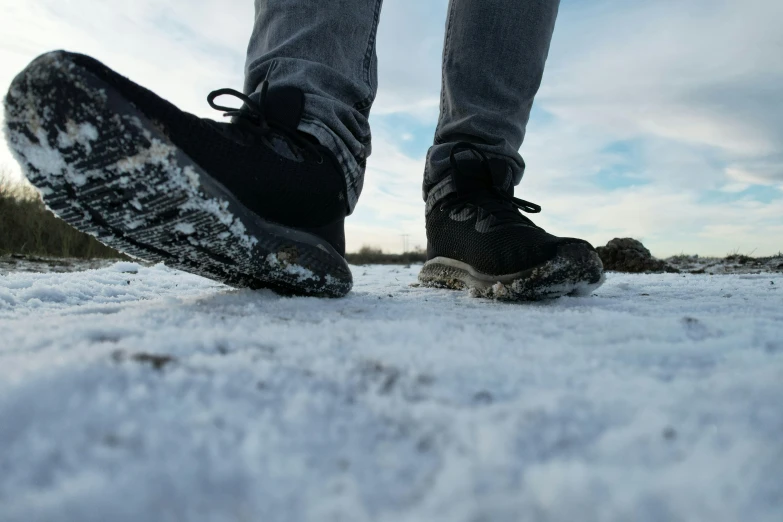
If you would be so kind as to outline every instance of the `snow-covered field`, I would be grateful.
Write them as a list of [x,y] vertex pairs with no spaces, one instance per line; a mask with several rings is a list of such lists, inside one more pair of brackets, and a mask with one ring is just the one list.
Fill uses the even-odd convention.
[[532,304],[506,304],[471,298],[466,293],[414,287],[418,267],[353,267],[357,286],[349,297],[339,300],[284,298],[269,292],[236,291],[187,274],[124,262],[100,269],[71,273],[11,273],[0,277],[0,521],[17,521],[493,521],[782,521],[783,511],[783,274],[707,275],[608,275],[607,283],[592,296]]

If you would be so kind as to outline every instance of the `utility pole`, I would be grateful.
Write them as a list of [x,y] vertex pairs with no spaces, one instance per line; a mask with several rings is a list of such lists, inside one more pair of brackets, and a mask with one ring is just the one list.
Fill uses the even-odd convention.
[[401,234],[403,246],[403,253],[408,252],[408,248],[409,234]]

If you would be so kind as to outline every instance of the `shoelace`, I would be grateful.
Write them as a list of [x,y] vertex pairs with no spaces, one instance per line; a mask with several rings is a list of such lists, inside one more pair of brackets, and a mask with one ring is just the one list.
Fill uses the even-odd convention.
[[513,196],[492,183],[492,173],[489,160],[485,154],[473,144],[466,142],[459,142],[452,146],[450,153],[450,162],[453,172],[457,175],[475,177],[476,173],[467,173],[461,170],[456,154],[463,151],[469,151],[479,156],[485,177],[490,181],[480,189],[466,194],[458,195],[447,200],[442,207],[459,211],[470,205],[480,207],[489,213],[495,216],[497,225],[510,223],[521,222],[531,225],[536,226],[531,220],[519,213],[519,210],[528,213],[541,213],[541,207],[536,204]]
[[[266,79],[261,84],[260,101],[258,102],[241,92],[230,88],[224,88],[213,91],[208,95],[207,100],[211,108],[223,112],[225,117],[238,117],[240,122],[245,122],[243,128],[247,129],[260,137],[269,137],[272,132],[286,140],[291,148],[297,148],[309,152],[318,164],[323,163],[323,157],[316,146],[296,132],[278,125],[266,118],[264,109],[269,85]],[[232,108],[216,104],[214,99],[225,95],[235,97],[243,102],[243,106],[239,108]]]

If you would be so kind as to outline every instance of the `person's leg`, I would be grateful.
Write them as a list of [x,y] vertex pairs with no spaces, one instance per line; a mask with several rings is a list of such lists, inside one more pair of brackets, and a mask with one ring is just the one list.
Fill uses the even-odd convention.
[[257,90],[264,79],[268,80],[271,87],[294,86],[305,93],[304,113],[298,129],[313,136],[336,155],[345,173],[349,209],[353,209],[361,192],[366,159],[371,149],[371,135],[367,119],[377,88],[377,60],[375,52],[376,33],[382,0],[336,0],[328,2],[305,0],[255,0],[256,17],[247,55],[245,90],[248,94]]
[[[342,296],[350,290],[353,279],[345,258],[344,218],[353,209],[361,190],[365,161],[371,149],[367,119],[376,88],[375,32],[382,0],[256,0],[257,16],[247,62],[246,94],[226,87],[208,94],[207,103],[231,118],[231,122],[219,122],[189,114],[92,58],[69,52],[50,52],[32,61],[14,80],[4,101],[7,139],[29,180],[40,189],[48,207],[71,225],[124,252],[240,287],[266,287],[292,294]],[[242,100],[240,109],[226,101],[229,96]]]
[[433,145],[427,155],[424,185],[425,198],[431,194],[430,201],[437,200],[452,190],[448,177],[450,151],[453,143],[470,142],[486,153],[505,157],[510,168],[510,181],[514,186],[521,181],[525,165],[518,152],[523,140],[533,101],[541,82],[559,5],[559,0],[451,0],[449,4],[443,58],[440,116]]
[[518,211],[539,212],[541,207],[514,197],[514,187],[521,181],[525,165],[518,152],[523,140],[533,101],[541,81],[559,4],[559,0],[450,0],[444,47],[441,111],[433,145],[428,152],[423,184],[429,259],[418,276],[424,285],[459,288],[468,287],[486,296],[507,299],[540,299],[591,291],[603,282],[601,260],[591,245],[583,240],[557,237],[544,231]]

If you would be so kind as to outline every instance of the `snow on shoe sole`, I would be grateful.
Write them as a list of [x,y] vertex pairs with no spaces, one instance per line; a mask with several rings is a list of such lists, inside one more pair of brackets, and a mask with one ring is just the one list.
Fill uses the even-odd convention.
[[30,181],[39,189],[47,206],[63,220],[119,250],[143,259],[164,262],[170,266],[239,287],[270,288],[285,293],[309,295],[342,296],[350,290],[353,281],[347,263],[331,245],[311,233],[267,222],[249,210],[164,135],[160,129],[114,88],[68,59],[68,53],[53,52],[36,59],[14,80],[5,101],[6,138]]
[[444,257],[437,257],[427,261],[420,272],[419,281],[426,286],[455,289],[469,289],[473,295],[501,300],[511,300],[530,301],[561,297],[565,295],[588,295],[604,283],[603,267],[598,254],[583,244],[568,244],[559,247],[557,254],[554,258],[536,267],[514,274],[495,276],[481,273],[468,264],[460,261]]

